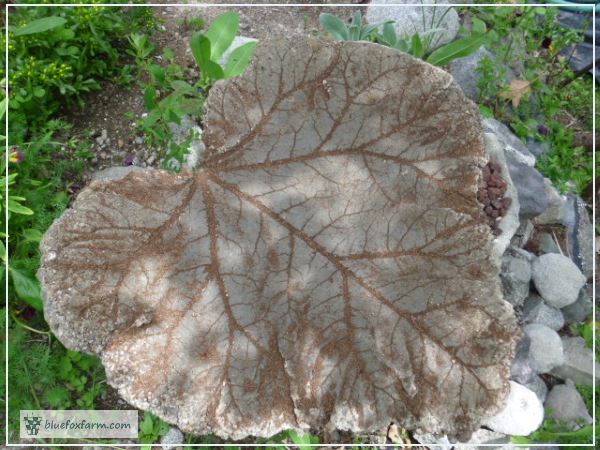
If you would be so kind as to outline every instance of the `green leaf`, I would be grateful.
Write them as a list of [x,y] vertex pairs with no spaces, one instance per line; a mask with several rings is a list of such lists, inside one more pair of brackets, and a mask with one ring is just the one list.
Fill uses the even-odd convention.
[[6,248],[4,243],[4,239],[3,237],[0,241],[0,258],[5,264],[6,260]]
[[21,204],[13,197],[9,197],[7,201],[8,210],[16,214],[27,215],[32,215],[35,213],[30,208],[26,207]]
[[147,110],[151,111],[157,107],[156,95],[156,91],[153,86],[149,86],[145,88],[143,97],[145,106]]
[[206,36],[201,33],[197,33],[192,36],[190,46],[194,57],[204,77],[205,77],[211,80],[217,80],[223,78],[224,76],[223,70],[219,64],[211,60],[211,42]]
[[0,120],[3,119],[4,116],[6,111],[6,98],[5,98],[0,101]]
[[489,118],[494,118],[493,112],[488,106],[482,105],[480,103],[479,108],[480,112],[484,117]]
[[319,19],[321,26],[337,40],[342,41],[349,40],[348,29],[343,21],[334,15],[327,13],[320,13]]
[[66,23],[66,19],[59,17],[55,16],[51,16],[32,21],[17,29],[13,32],[16,36],[27,35],[38,33],[50,30],[58,27]]
[[484,22],[480,19],[476,17],[472,17],[472,30],[473,34],[482,34],[486,33],[487,29],[485,22]]
[[317,436],[313,436],[309,433],[305,433],[300,435],[294,430],[289,430],[288,434],[293,443],[300,446],[305,445],[316,444],[320,442]]
[[46,400],[51,407],[57,408],[65,405],[69,402],[70,398],[69,392],[66,388],[57,386],[50,389],[46,394]]
[[242,74],[248,65],[250,59],[256,47],[257,42],[249,42],[233,50],[225,65],[224,72],[224,77],[229,78],[237,76]]
[[209,60],[205,64],[201,69],[201,72],[205,75],[211,80],[216,81],[216,80],[223,79],[225,75],[223,70],[219,64]]
[[141,421],[139,425],[140,431],[144,434],[148,435],[152,434],[153,430],[153,419],[151,414],[149,413],[145,413],[144,416],[143,420]]
[[160,66],[155,64],[153,64],[149,66],[149,70],[152,76],[156,81],[162,85],[165,82],[166,76],[164,69]]
[[395,30],[393,23],[388,22],[383,25],[383,30],[382,34],[383,38],[389,46],[394,47],[398,41],[398,37]]
[[40,242],[42,238],[42,234],[39,230],[35,229],[24,229],[22,232],[26,242]]
[[462,38],[457,40],[439,48],[432,53],[427,59],[428,63],[438,66],[442,66],[447,64],[453,60],[458,58],[465,57],[473,53],[479,49],[487,39],[487,35],[475,35]]
[[174,91],[178,91],[182,93],[191,93],[195,92],[195,89],[188,83],[182,80],[172,80],[170,84]]
[[44,89],[38,86],[34,88],[33,93],[34,96],[40,98],[44,96],[46,92]]
[[420,37],[418,33],[417,33],[412,36],[411,43],[411,51],[410,53],[414,56],[421,59],[424,54],[425,50],[422,42]]
[[232,11],[228,11],[215,19],[206,33],[206,37],[210,40],[210,57],[213,61],[217,61],[230,46],[238,30],[239,24],[239,18],[238,14]]
[[26,273],[12,267],[8,267],[13,281],[15,292],[19,298],[27,303],[35,309],[39,311],[43,311],[43,301],[42,301],[40,285],[39,281]]

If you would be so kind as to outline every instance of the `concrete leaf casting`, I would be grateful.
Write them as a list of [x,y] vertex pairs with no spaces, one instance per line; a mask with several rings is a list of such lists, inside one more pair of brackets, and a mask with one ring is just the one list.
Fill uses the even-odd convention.
[[393,421],[405,428],[466,438],[503,405],[509,391],[508,374],[518,332],[510,305],[501,299],[498,259],[491,256],[492,236],[476,194],[481,168],[486,161],[477,111],[445,72],[391,49],[372,44],[299,39],[261,44],[245,75],[215,85],[208,96],[204,126],[207,147],[201,169],[193,173],[173,174],[156,170],[134,171],[119,179],[94,180],[47,233],[42,244],[43,260],[39,275],[43,285],[46,319],[60,340],[70,348],[100,355],[109,381],[134,406],[151,411],[185,431],[239,439],[249,435],[270,436],[284,429],[334,428],[358,431],[381,429]]

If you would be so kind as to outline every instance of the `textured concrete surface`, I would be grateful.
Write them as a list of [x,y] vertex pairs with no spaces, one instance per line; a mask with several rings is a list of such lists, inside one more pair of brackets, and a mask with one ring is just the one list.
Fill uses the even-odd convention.
[[100,355],[109,381],[132,406],[151,411],[184,431],[239,439],[249,435],[270,436],[284,429],[328,428],[359,431],[383,428],[393,421],[406,428],[444,434],[466,441],[483,419],[501,409],[509,391],[508,370],[519,333],[511,306],[501,298],[498,258],[491,256],[492,236],[476,194],[481,167],[487,162],[476,108],[464,96],[449,74],[397,51],[370,43],[336,43],[312,39],[260,43],[249,70],[241,77],[214,85],[207,100],[204,135],[207,150],[196,173],[174,174],[156,170],[133,171],[120,179],[93,181],[48,232],[43,241],[42,281],[47,321],[60,340],[70,348]]

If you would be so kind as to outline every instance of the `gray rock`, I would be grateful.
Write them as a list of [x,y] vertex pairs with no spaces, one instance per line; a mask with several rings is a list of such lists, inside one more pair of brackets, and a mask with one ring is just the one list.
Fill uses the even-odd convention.
[[563,337],[562,342],[565,357],[563,364],[553,369],[551,374],[561,379],[574,381],[577,384],[593,385],[593,380],[594,366],[596,375],[596,383],[600,382],[600,365],[595,360],[594,355],[592,350],[586,346],[585,341],[581,336],[575,337]]
[[531,342],[529,352],[529,359],[531,367],[536,373],[548,373],[554,368],[563,364],[565,360],[564,357],[563,346],[559,335],[553,330],[545,325],[537,324],[528,324],[523,329],[526,335],[530,338]]
[[555,240],[553,235],[544,232],[540,234],[538,240],[539,244],[540,252],[544,254],[549,253],[553,253],[562,254],[560,249]]
[[580,291],[576,301],[562,309],[565,320],[570,323],[577,323],[582,322],[588,318],[592,314],[593,304],[592,299],[587,287],[584,286]]
[[502,258],[502,270],[500,276],[502,281],[502,285],[504,297],[507,301],[514,305],[521,305],[528,296],[530,289],[530,282],[532,274],[531,269],[531,265],[528,259],[519,253],[513,252],[507,252]]
[[[477,70],[480,62],[486,57],[495,60],[495,55],[484,47],[481,47],[474,53],[466,57],[456,59],[449,64],[448,70],[463,90],[468,98],[476,102],[479,100],[478,82],[481,78],[481,74]],[[510,70],[505,80],[508,84],[514,77],[514,73]]]
[[526,219],[520,222],[520,225],[511,240],[511,245],[517,247],[521,248],[525,246],[530,239],[533,233],[534,228],[533,224],[530,220]]
[[516,161],[529,166],[534,166],[536,161],[535,157],[529,150],[525,144],[504,124],[494,119],[488,118],[483,118],[483,128],[484,132],[492,133],[496,135],[503,146],[505,153],[512,155]]
[[541,224],[557,224],[563,222],[566,211],[567,197],[563,195],[556,189],[548,178],[544,178],[544,189],[548,203],[546,210],[535,218],[536,223]]
[[417,431],[413,435],[414,439],[421,444],[437,450],[452,450],[454,446],[449,440],[447,436],[437,437],[429,433],[421,433]]
[[545,402],[548,392],[548,388],[545,382],[539,376],[535,375],[528,383],[522,384],[526,387],[535,393],[538,397],[542,403]]
[[560,309],[546,305],[541,297],[534,295],[530,295],[524,303],[522,315],[524,323],[535,323],[544,325],[556,331],[560,330],[564,325],[565,322],[564,317]]
[[[372,23],[394,20],[397,34],[403,37],[418,33],[427,39],[433,36],[429,48],[434,49],[450,42],[456,38],[460,24],[458,14],[453,8],[446,6],[393,6],[389,4],[414,4],[413,0],[372,0],[367,8],[366,17],[367,22]],[[434,29],[442,29],[428,36],[423,34]],[[428,3],[445,3],[440,0],[434,0]]]
[[101,147],[108,143],[109,139],[108,138],[108,133],[106,129],[103,129],[101,132],[100,136],[98,136],[95,140],[97,144]]
[[536,161],[535,157],[521,140],[511,132],[509,128],[497,120],[486,118],[483,122],[484,131],[494,133],[504,146],[504,150],[509,171],[518,193],[520,208],[519,214],[521,218],[532,218],[544,212],[548,206],[548,202],[545,195],[544,184],[544,177],[533,167]]
[[564,223],[567,227],[567,237],[568,253],[576,264],[587,278],[591,277],[593,273],[593,265],[594,261],[593,252],[594,231],[585,203],[581,198],[570,195],[568,195]]
[[495,431],[484,429],[483,428],[476,431],[467,442],[462,443],[458,443],[454,446],[454,450],[507,450],[514,447],[510,446],[511,441],[511,437]]
[[492,251],[494,257],[499,258],[503,255],[519,225],[519,206],[518,195],[508,169],[504,152],[504,145],[501,144],[497,136],[493,133],[485,133],[484,136],[485,148],[490,160],[499,164],[503,178],[507,184],[507,188],[505,196],[513,200],[507,211],[506,215],[499,221],[498,226],[503,232],[494,239]]
[[544,212],[549,207],[544,188],[544,178],[539,171],[532,167],[519,161],[516,157],[514,153],[507,153],[507,162],[511,177],[514,181],[518,193],[520,206],[519,214],[520,218],[532,218]]
[[184,440],[184,436],[182,432],[176,427],[170,427],[167,433],[161,438],[160,442],[165,450],[170,450],[174,449],[183,444]]
[[529,383],[537,376],[531,367],[529,357],[531,342],[530,338],[526,335],[523,335],[523,337],[516,347],[515,356],[511,368],[510,375],[511,379],[523,385],[527,385]]
[[527,436],[537,429],[542,423],[544,416],[544,411],[542,403],[534,392],[519,384],[510,380],[510,393],[507,399],[506,407],[498,413],[484,422],[485,425],[494,431],[508,435],[515,436]]
[[97,172],[92,175],[92,180],[96,181],[107,180],[118,180],[123,178],[132,172],[136,171],[140,171],[144,170],[140,167],[131,165],[133,166],[120,166],[110,167],[106,169],[101,170]]
[[532,265],[532,279],[537,290],[548,304],[558,308],[562,308],[575,302],[579,294],[580,289],[585,285],[586,278],[572,261],[568,258],[560,254],[549,253],[541,256],[534,261]]
[[241,46],[246,44],[250,42],[258,42],[258,40],[254,38],[242,36],[236,36],[232,42],[230,46],[224,53],[219,61],[220,65],[224,67],[233,51]]
[[577,390],[573,381],[567,380],[566,384],[554,386],[548,395],[544,406],[549,410],[549,416],[557,421],[567,423],[572,429],[576,429],[583,425],[592,423],[592,418],[589,413],[586,405],[583,399]]

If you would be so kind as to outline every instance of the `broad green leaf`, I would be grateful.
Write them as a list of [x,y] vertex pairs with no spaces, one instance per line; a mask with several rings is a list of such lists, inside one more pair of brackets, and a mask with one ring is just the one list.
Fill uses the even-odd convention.
[[242,74],[246,68],[258,42],[249,42],[233,50],[225,65],[224,72],[224,78],[231,78]]
[[153,422],[152,415],[149,413],[145,413],[144,416],[143,420],[139,423],[139,428],[142,433],[147,434],[152,434],[153,430]]
[[348,40],[349,36],[348,29],[345,23],[340,19],[334,15],[327,13],[321,13],[319,17],[319,21],[323,28],[333,36],[335,40],[343,41]]
[[203,67],[201,67],[201,72],[205,75],[211,80],[218,80],[224,78],[224,72],[222,68],[219,64],[210,60],[205,63]]
[[487,40],[487,35],[475,35],[459,39],[436,50],[427,58],[427,62],[437,66],[443,66],[455,59],[468,56],[478,50]]
[[233,41],[238,30],[239,24],[239,18],[238,14],[232,11],[229,11],[217,17],[206,33],[206,37],[210,40],[210,57],[213,61],[217,61],[229,47]]
[[3,119],[4,116],[6,111],[6,98],[5,98],[0,101],[0,120]]
[[6,262],[6,248],[4,242],[4,238],[0,239],[0,259],[4,262]]
[[40,285],[39,281],[30,275],[15,268],[9,267],[9,269],[13,282],[13,284],[17,297],[24,301],[38,311],[43,311],[43,301],[42,301]]
[[60,17],[54,16],[39,19],[32,21],[17,29],[13,32],[16,36],[27,35],[38,33],[50,30],[58,27],[66,23],[66,19]]
[[415,33],[412,38],[411,41],[411,54],[417,58],[421,58],[424,54],[425,50],[422,42],[420,37],[418,33]]
[[32,215],[35,213],[29,208],[24,206],[18,201],[13,197],[9,197],[7,201],[8,210],[16,214],[27,215]]
[[395,30],[393,23],[388,22],[383,25],[383,31],[382,35],[385,40],[390,46],[394,47],[396,44],[398,40],[398,36]]
[[217,80],[223,78],[224,76],[223,70],[219,64],[211,60],[211,44],[209,39],[201,33],[196,33],[191,40],[191,49],[194,57],[204,77],[213,80]]
[[472,17],[472,32],[475,34],[484,34],[487,30],[486,24],[480,19],[476,17]]

